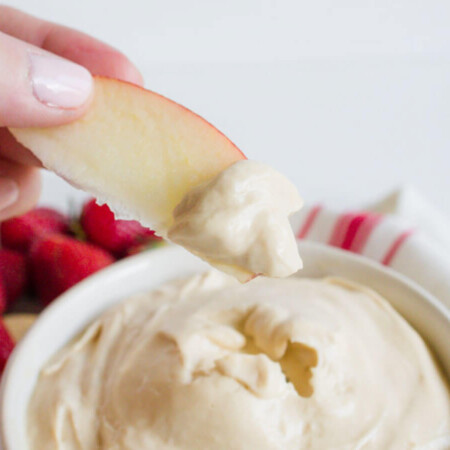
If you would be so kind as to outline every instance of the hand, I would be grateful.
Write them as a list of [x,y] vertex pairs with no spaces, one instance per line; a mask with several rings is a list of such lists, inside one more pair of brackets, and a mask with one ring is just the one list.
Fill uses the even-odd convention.
[[40,192],[39,162],[31,152],[16,142],[6,127],[42,127],[63,124],[79,118],[86,110],[92,96],[92,74],[114,77],[142,85],[142,76],[123,54],[103,43],[77,31],[32,17],[12,8],[0,6],[0,221],[23,213],[36,203]]

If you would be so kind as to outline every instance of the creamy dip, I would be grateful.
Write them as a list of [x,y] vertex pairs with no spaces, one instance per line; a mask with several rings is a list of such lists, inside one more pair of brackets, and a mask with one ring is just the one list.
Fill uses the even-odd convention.
[[302,267],[294,235],[289,220],[290,215],[301,208],[303,203],[294,185],[285,177],[267,165],[253,161],[242,160],[229,167],[212,180],[191,190],[174,210],[173,217],[174,221],[167,233],[168,238],[209,262],[212,265],[234,276],[243,282],[260,274],[272,277],[285,277],[291,275]]
[[42,371],[29,406],[28,426],[30,449],[159,449],[163,450],[234,449],[318,449],[450,449],[450,397],[448,387],[422,339],[384,299],[370,290],[341,279],[312,280],[295,278],[279,279],[260,278],[243,285],[223,274],[212,272],[164,285],[149,293],[135,296],[106,312],[51,361]]

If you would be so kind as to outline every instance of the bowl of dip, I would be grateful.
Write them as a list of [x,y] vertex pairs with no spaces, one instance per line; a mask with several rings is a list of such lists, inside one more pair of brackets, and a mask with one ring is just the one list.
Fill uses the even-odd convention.
[[[170,246],[128,258],[93,276],[68,291],[45,310],[14,351],[8,363],[2,379],[0,395],[0,434],[2,449],[7,450],[28,450],[28,410],[39,375],[51,359],[105,312],[131,296],[151,291],[170,281],[195,275],[208,270],[207,264],[180,248]],[[427,344],[441,369],[443,378],[450,380],[450,313],[439,301],[419,286],[390,269],[353,254],[315,243],[301,242],[298,247],[305,266],[295,277],[317,279],[332,277],[331,284],[336,283],[334,277],[344,278],[351,283],[345,289],[359,291],[352,283],[357,283],[377,292],[416,330]],[[281,392],[289,375],[289,361],[286,361],[286,371],[278,373],[272,360],[263,354],[256,362],[258,366],[256,372],[264,374],[264,380],[249,380],[247,373],[236,373],[235,367],[243,366],[242,361],[255,357],[255,350],[249,348],[238,364],[233,365],[229,355],[221,359],[217,369],[234,379],[231,388],[235,390],[242,386],[265,403],[276,397],[288,398],[292,393],[294,381],[288,385],[292,392]],[[256,324],[262,323],[261,332],[253,332],[254,341],[263,345],[265,340],[271,347],[266,352],[272,359],[276,359],[276,346],[280,333],[265,335],[275,317],[281,317],[284,311],[277,309],[268,314],[266,310],[259,311],[255,319],[247,319],[246,329],[255,330]],[[186,353],[200,374],[208,370],[207,363],[199,363],[199,356],[212,351],[207,345],[199,354],[195,349],[202,345],[195,335],[192,346],[186,344]],[[442,436],[438,436],[429,448],[444,449],[449,443],[448,429],[444,423]],[[308,349],[315,344],[302,345],[300,358],[308,359],[313,372],[318,359]],[[221,327],[208,342],[233,341],[237,337],[233,335],[225,337],[226,333]],[[349,322],[349,328],[355,328],[355,341],[358,341],[357,330],[361,326],[356,315]],[[361,364],[365,363],[364,351],[376,353],[376,345],[370,348],[360,347]],[[280,423],[278,427],[286,433],[294,433],[287,422]],[[214,420],[214,413],[210,418],[203,402],[202,420]],[[310,325],[300,323],[288,323],[289,330]],[[302,399],[312,395],[307,389],[302,392],[295,386]],[[231,421],[220,425],[234,431],[235,422]],[[254,404],[248,403],[249,408],[260,408],[259,400]],[[311,373],[305,370],[306,381],[303,386],[307,386]],[[241,410],[245,420],[245,409],[247,405],[243,399]],[[244,423],[243,432],[250,433],[252,428]],[[340,386],[339,389],[351,391],[353,386]],[[316,339],[328,340],[325,332]],[[367,396],[372,390],[362,385]],[[338,414],[348,414],[344,407]],[[333,323],[332,310],[328,322]],[[225,448],[216,442],[215,448]],[[128,415],[135,414],[132,407]],[[187,417],[193,417],[190,411]],[[170,448],[161,446],[152,448]],[[330,341],[330,349],[334,344]]]

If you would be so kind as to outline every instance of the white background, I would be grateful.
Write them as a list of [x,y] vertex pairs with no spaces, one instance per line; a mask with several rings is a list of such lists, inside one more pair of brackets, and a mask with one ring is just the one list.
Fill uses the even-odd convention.
[[[147,87],[171,97],[202,115],[224,132],[251,158],[270,163],[293,179],[306,200],[352,205],[371,200],[400,185],[409,184],[419,189],[437,206],[450,214],[450,3],[446,0],[316,0],[312,1],[300,0],[129,0],[125,1],[99,0],[13,0],[12,5],[42,17],[81,29],[117,47],[128,55],[142,71]],[[78,194],[54,176],[46,175],[42,202],[64,205]]]

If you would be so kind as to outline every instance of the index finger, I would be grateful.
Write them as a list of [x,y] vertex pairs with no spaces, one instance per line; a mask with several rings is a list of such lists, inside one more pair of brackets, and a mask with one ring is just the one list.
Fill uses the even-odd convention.
[[[143,84],[142,76],[134,65],[121,53],[108,45],[81,32],[43,20],[39,19],[10,7],[0,5],[0,31],[28,43],[73,61],[86,67],[91,73],[125,80],[139,85]],[[6,128],[0,127],[0,158],[5,158],[19,163],[39,166],[41,164],[32,153],[16,141]]]
[[0,31],[14,37],[70,60],[85,67],[94,75],[101,75],[124,80],[140,85],[144,84],[142,76],[136,67],[121,52],[106,44],[79,31],[36,18],[13,8],[0,5]]

